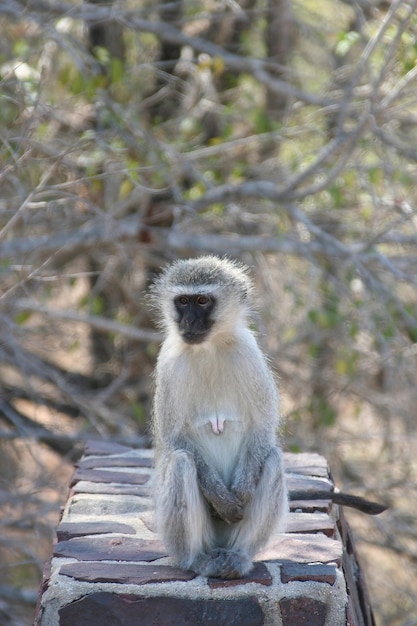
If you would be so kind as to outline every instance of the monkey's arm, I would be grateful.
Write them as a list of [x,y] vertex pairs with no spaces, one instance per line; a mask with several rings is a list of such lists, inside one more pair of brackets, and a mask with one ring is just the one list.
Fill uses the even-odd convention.
[[341,492],[299,490],[289,492],[289,499],[293,501],[298,500],[330,500],[336,504],[352,507],[365,513],[372,515],[377,515],[388,509],[388,506],[380,503],[373,502],[361,497]]
[[200,488],[205,498],[213,507],[221,519],[229,523],[235,523],[239,521],[243,518],[243,502],[239,495],[234,493],[226,487],[219,474],[214,468],[210,467],[197,450],[194,450],[194,456]]
[[[274,450],[280,456],[279,450],[270,444],[274,441],[274,437],[264,429],[258,429],[251,434],[247,440],[245,449],[242,453],[234,473],[231,487],[231,491],[245,504],[251,500],[253,496],[261,475],[266,457]],[[281,473],[284,474],[284,468]]]

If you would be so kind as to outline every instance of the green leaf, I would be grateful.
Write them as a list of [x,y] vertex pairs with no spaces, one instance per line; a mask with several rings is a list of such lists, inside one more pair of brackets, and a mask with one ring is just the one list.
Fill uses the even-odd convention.
[[124,64],[122,60],[118,58],[111,58],[110,63],[110,72],[111,82],[113,83],[121,81],[123,79],[125,72],[125,68]]
[[25,58],[29,55],[30,51],[30,47],[28,41],[25,39],[18,39],[14,42],[13,47],[13,55],[18,57],[21,58]]
[[310,411],[314,419],[317,424],[329,427],[335,424],[337,416],[337,410],[329,404],[326,398],[316,396],[311,400],[310,407]]
[[95,315],[99,315],[103,313],[104,309],[104,299],[100,296],[96,296],[90,300],[90,310],[91,314]]
[[22,325],[31,317],[32,313],[33,312],[27,311],[22,311],[16,315],[15,320],[16,324],[21,325]]
[[346,55],[360,38],[359,32],[354,31],[350,31],[339,35],[339,39],[335,49],[335,54],[340,57],[342,57]]
[[353,377],[357,373],[358,369],[359,353],[355,350],[350,350],[346,347],[341,349],[340,349],[337,357],[335,363],[335,369],[338,375],[343,376]]
[[254,126],[255,132],[258,134],[269,132],[272,130],[272,126],[271,121],[265,109],[263,108],[258,108],[253,111],[252,117],[252,122]]
[[328,191],[332,198],[334,207],[337,208],[342,208],[346,205],[346,201],[344,191],[339,185],[329,186]]
[[139,425],[139,426],[144,428],[146,425],[146,413],[144,408],[142,404],[137,402],[133,404],[132,404],[131,408],[135,420]]

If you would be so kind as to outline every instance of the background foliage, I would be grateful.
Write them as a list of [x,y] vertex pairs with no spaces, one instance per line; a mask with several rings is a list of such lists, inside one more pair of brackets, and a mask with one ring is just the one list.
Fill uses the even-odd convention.
[[151,373],[160,338],[148,317],[143,294],[154,273],[171,259],[211,252],[239,258],[252,266],[259,294],[258,324],[261,342],[270,356],[282,387],[286,447],[293,450],[317,450],[327,457],[340,487],[390,502],[391,510],[376,520],[350,513],[367,575],[378,626],[417,625],[416,577],[417,573],[417,466],[416,462],[417,244],[416,178],[417,142],[417,18],[415,1],[355,0],[235,0],[155,2],[0,1],[0,569],[0,624],[30,625],[43,561],[47,558],[73,460],[87,438],[100,437],[136,444],[144,441],[151,394]]

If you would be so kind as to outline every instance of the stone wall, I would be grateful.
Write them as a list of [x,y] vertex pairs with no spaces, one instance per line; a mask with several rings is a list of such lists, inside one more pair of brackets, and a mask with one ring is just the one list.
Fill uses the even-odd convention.
[[[152,450],[132,449],[115,444],[90,442],[74,474],[68,499],[58,528],[53,557],[44,575],[34,626],[180,626],[184,625],[255,626],[374,626],[373,617],[349,528],[340,509],[329,501],[311,500],[292,502],[286,533],[274,536],[266,547],[257,557],[254,569],[245,579],[233,580],[207,579],[174,566],[153,527],[149,487],[152,470]],[[285,454],[289,489],[333,490],[326,460],[315,454]]]

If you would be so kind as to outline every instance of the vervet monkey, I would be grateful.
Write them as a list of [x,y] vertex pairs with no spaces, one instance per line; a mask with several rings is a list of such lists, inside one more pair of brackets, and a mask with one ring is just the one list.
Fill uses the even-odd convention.
[[[251,571],[253,556],[266,542],[273,531],[283,526],[288,509],[288,503],[281,449],[277,439],[279,424],[278,394],[271,371],[250,327],[252,286],[246,268],[232,261],[207,256],[195,259],[177,261],[166,269],[155,282],[150,292],[150,303],[157,311],[166,337],[160,351],[155,372],[156,385],[153,412],[153,433],[155,452],[155,481],[154,485],[156,524],[170,553],[179,565],[207,576],[236,579]],[[348,494],[321,492],[298,491],[290,494],[292,499],[326,499],[374,514],[379,513],[387,507]]]
[[206,576],[239,579],[251,570],[253,556],[266,542],[273,531],[283,524],[288,510],[288,503],[281,449],[277,439],[279,424],[278,393],[271,371],[250,327],[252,285],[246,269],[238,263],[212,256],[176,261],[155,282],[150,293],[151,304],[159,313],[166,336],[160,351],[155,372],[156,386],[153,411],[153,432],[155,451],[155,506],[156,524],[169,551],[179,565]]

